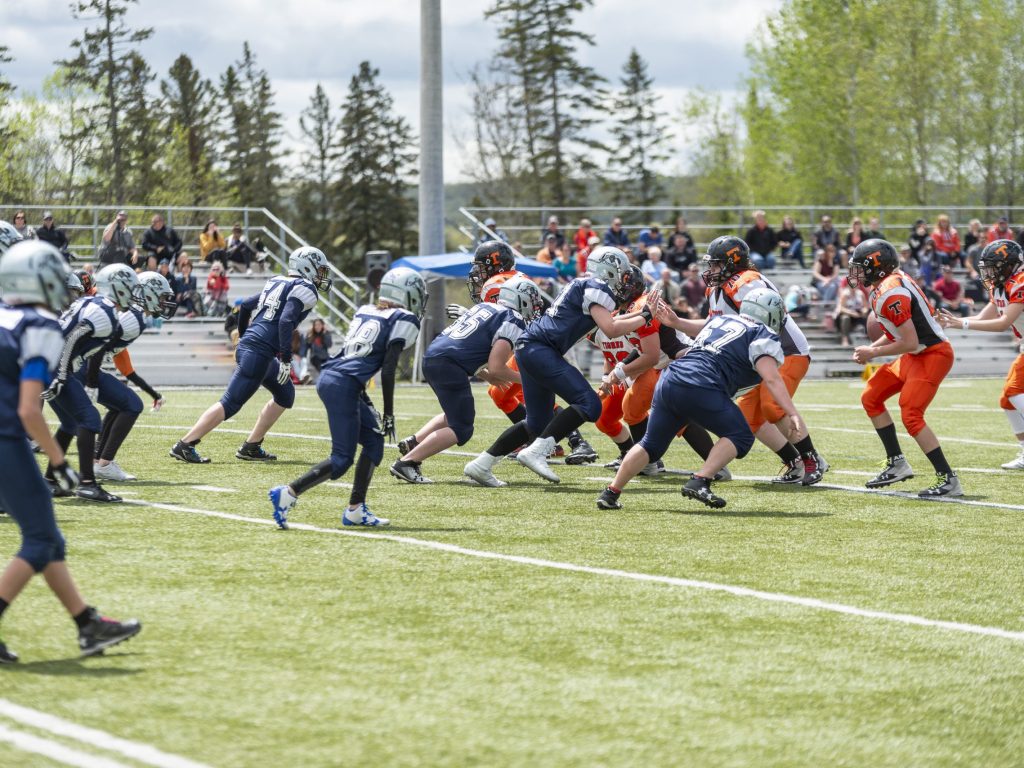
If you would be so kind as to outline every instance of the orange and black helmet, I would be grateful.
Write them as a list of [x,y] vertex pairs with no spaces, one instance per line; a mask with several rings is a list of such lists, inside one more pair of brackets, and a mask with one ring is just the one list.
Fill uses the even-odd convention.
[[874,238],[862,242],[855,249],[849,260],[849,267],[848,280],[850,285],[856,287],[865,286],[869,287],[876,284],[899,267],[899,258],[895,247],[885,240]]
[[1016,241],[1005,239],[1000,239],[987,244],[978,259],[978,270],[983,281],[990,289],[1003,284],[1024,264],[1024,250]]
[[84,290],[83,295],[89,296],[95,294],[94,283],[92,274],[84,269],[77,269],[74,273],[80,280]]
[[481,290],[485,282],[492,276],[515,269],[515,257],[510,245],[500,240],[489,240],[478,245],[474,254],[467,283],[471,297],[474,303],[479,303],[481,299]]
[[[721,236],[712,241],[707,247],[707,251],[702,260],[703,271],[702,278],[707,285],[713,287],[719,286],[734,275],[751,268],[749,247],[744,240],[735,236]],[[717,272],[712,272],[712,266],[717,264],[722,268]]]

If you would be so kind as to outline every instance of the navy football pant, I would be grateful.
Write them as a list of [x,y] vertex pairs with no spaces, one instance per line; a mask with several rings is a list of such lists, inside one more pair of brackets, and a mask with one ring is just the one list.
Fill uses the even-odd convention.
[[52,562],[65,560],[65,540],[56,523],[51,492],[44,481],[27,440],[23,438],[0,437],[0,464],[4,469],[4,480],[0,485],[0,505],[15,521],[21,530],[22,544],[16,556],[29,563],[36,572],[41,572]]
[[738,458],[743,458],[750,450],[754,442],[754,437],[738,406],[722,391],[673,383],[670,377],[662,375],[656,387],[646,432],[640,442],[653,463],[662,457],[681,428],[690,420],[721,438],[728,438],[736,446]]
[[69,377],[59,395],[50,402],[52,408],[59,418],[61,430],[69,434],[76,434],[80,427],[97,434],[101,431],[101,423],[99,413],[95,406],[85,391],[83,380],[77,373]]
[[541,436],[551,419],[556,395],[575,408],[587,421],[594,422],[601,416],[601,400],[583,374],[568,362],[555,349],[534,341],[517,345],[515,356],[521,374],[527,418],[527,425],[533,434]]
[[468,376],[458,364],[444,356],[424,357],[422,365],[423,374],[437,397],[448,424],[455,434],[459,446],[466,444],[471,438],[474,432],[475,410],[475,402]]
[[272,394],[274,402],[285,409],[293,407],[295,396],[295,389],[290,379],[283,385],[278,383],[279,362],[275,356],[262,351],[258,351],[240,343],[236,350],[236,368],[220,401],[224,409],[226,419],[231,418],[253,397],[261,385]]
[[321,374],[317,384],[317,393],[326,407],[332,443],[331,458],[331,478],[336,479],[344,474],[354,462],[357,446],[362,446],[367,458],[377,467],[383,458],[384,437],[381,433],[376,412],[365,397],[363,384],[357,379],[346,374],[325,370]]

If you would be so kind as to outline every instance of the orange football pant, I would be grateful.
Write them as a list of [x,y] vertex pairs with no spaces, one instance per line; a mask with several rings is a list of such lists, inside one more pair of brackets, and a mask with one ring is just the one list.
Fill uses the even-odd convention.
[[915,436],[925,428],[924,413],[937,392],[939,386],[951,369],[955,358],[954,352],[949,342],[944,341],[915,354],[907,353],[878,369],[867,382],[861,401],[868,416],[873,418],[885,412],[885,401],[896,393],[900,394],[899,403],[903,425],[911,436]]
[[[761,383],[742,396],[737,403],[752,432],[756,433],[766,422],[775,424],[785,418],[785,413]],[[785,357],[779,372],[791,397],[795,394],[800,383],[808,371],[810,359],[807,355],[791,355]]]
[[623,419],[627,425],[632,426],[640,423],[648,416],[653,399],[654,391],[660,376],[660,370],[649,369],[634,380],[633,384],[626,392],[622,402]]
[[1000,402],[1000,406],[1005,410],[1015,410],[1015,406],[1010,402],[1009,398],[1017,395],[1024,394],[1024,353],[1016,358],[1009,371],[1006,378],[1002,395]]
[[[524,404],[524,398],[522,386],[516,383],[512,383],[504,387],[500,387],[493,385],[489,386],[488,390],[488,394],[497,408],[507,415],[515,410],[518,406]],[[509,368],[518,371],[518,365],[513,355],[508,364]]]

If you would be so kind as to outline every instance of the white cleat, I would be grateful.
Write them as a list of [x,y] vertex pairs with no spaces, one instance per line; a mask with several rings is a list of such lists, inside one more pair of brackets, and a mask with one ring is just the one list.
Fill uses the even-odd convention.
[[665,466],[662,460],[649,463],[638,473],[644,476],[653,476],[665,472]]
[[111,461],[108,465],[102,466],[95,462],[93,466],[95,477],[103,480],[117,482],[124,482],[137,480],[136,476],[127,473],[118,465],[116,461]]
[[1001,467],[1008,470],[1024,470],[1024,448],[1022,448],[1019,454],[1016,458],[1009,462],[1002,464]]
[[553,447],[554,438],[538,438],[529,446],[519,452],[516,458],[519,464],[529,469],[543,478],[553,483],[559,483],[560,479],[549,467],[547,463],[547,457]]
[[887,458],[882,470],[876,477],[864,484],[869,488],[885,487],[892,484],[910,479],[914,477],[913,471],[903,455]]
[[342,516],[342,522],[343,526],[383,527],[390,525],[390,520],[388,519],[375,516],[364,502],[358,506],[355,510],[346,509]]
[[495,477],[492,472],[490,467],[484,465],[479,458],[468,463],[464,468],[464,475],[472,480],[476,483],[482,486],[496,488],[507,486],[507,483]]

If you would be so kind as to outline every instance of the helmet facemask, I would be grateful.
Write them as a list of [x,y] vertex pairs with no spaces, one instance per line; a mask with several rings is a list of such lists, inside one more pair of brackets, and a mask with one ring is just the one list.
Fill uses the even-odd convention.
[[[704,268],[700,274],[705,284],[709,287],[716,288],[722,285],[726,281],[725,264],[720,260],[714,259],[707,253],[702,259],[702,265]],[[713,270],[717,265],[718,271]]]

